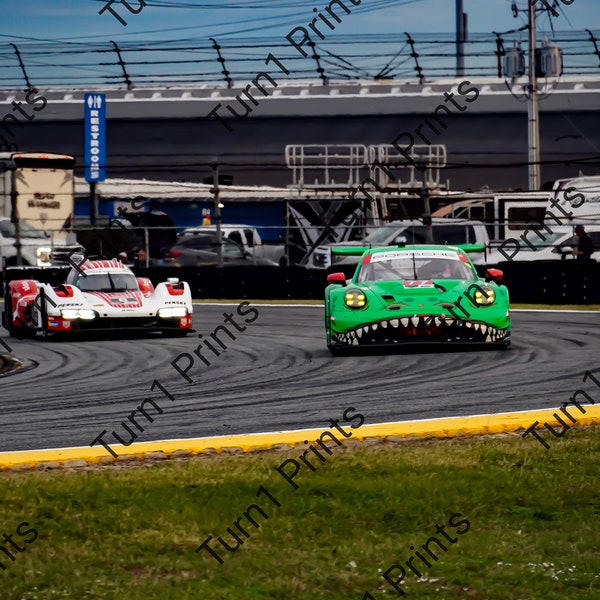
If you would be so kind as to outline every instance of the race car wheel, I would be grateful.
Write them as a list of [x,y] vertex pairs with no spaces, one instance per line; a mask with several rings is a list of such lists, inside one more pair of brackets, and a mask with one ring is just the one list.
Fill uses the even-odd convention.
[[349,350],[346,348],[337,347],[329,344],[327,346],[331,354],[335,356],[341,356],[349,354]]
[[171,331],[164,331],[162,332],[163,336],[168,337],[174,337],[172,338],[179,337],[184,337],[188,334],[188,330],[173,330]]
[[12,309],[13,303],[11,294],[7,293],[5,297],[4,304],[3,323],[4,327],[8,330],[10,337],[14,337],[16,338],[20,337],[19,334],[18,328],[14,326],[13,321],[13,316]]

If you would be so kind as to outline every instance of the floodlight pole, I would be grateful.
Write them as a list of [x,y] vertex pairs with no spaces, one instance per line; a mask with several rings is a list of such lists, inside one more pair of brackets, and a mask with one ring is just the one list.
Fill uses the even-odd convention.
[[466,22],[467,16],[464,12],[463,0],[456,0],[456,76],[460,77],[464,76],[465,64],[465,57],[464,52],[466,36]]
[[529,191],[536,191],[540,189],[540,152],[539,129],[539,96],[536,72],[536,47],[537,43],[536,20],[536,8],[534,3],[528,1],[529,64],[528,105],[528,135],[529,151],[528,155]]

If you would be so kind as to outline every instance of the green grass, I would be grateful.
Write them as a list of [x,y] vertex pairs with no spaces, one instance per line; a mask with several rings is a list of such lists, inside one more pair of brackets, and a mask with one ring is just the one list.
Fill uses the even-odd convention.
[[[84,470],[1,474],[1,523],[5,534],[14,533],[22,521],[28,521],[40,535],[27,546],[16,534],[13,539],[27,549],[12,562],[0,554],[8,569],[0,572],[0,596],[6,600],[103,599],[362,600],[367,591],[376,599],[401,597],[382,578],[382,573],[398,561],[408,572],[402,588],[408,598],[516,600],[590,599],[600,586],[598,521],[600,517],[599,428],[578,428],[555,440],[548,451],[535,441],[515,436],[404,442],[334,449],[324,464],[314,457],[315,473],[303,467],[296,478],[296,491],[274,469],[287,458],[299,458],[301,447],[287,452],[231,456],[202,456],[192,459]],[[261,528],[255,529],[245,518],[241,521],[250,536],[236,553],[220,550],[226,560],[222,566],[205,552],[194,552],[209,534],[231,540],[226,531],[254,502],[260,505],[270,519],[251,513]],[[411,545],[428,557],[420,547],[456,512],[470,522],[470,530],[458,536],[454,527],[444,529],[456,542],[446,542],[446,552],[430,544],[439,559],[429,569],[417,559],[426,580],[420,581],[405,565],[412,555]],[[261,485],[282,505],[277,509],[265,495],[255,496]]]

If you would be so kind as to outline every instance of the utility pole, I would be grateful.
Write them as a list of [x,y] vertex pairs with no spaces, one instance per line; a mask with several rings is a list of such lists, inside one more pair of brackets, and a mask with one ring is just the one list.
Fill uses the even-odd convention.
[[456,0],[456,76],[460,77],[464,76],[465,65],[464,54],[464,43],[467,37],[466,26],[467,16],[463,10],[463,0]]
[[528,66],[529,70],[528,99],[528,129],[529,151],[528,155],[529,171],[529,191],[536,191],[540,189],[540,166],[539,161],[540,153],[539,130],[539,98],[536,71],[536,49],[537,43],[536,20],[536,5],[528,0],[528,24],[529,62]]
[[20,221],[18,207],[18,195],[16,189],[16,167],[13,163],[10,169],[11,190],[10,194],[11,202],[11,222],[13,223],[15,230],[15,241],[14,245],[16,249],[16,266],[23,266],[21,237],[20,232]]
[[223,249],[221,223],[221,210],[219,180],[219,175],[218,162],[214,161],[210,163],[213,175],[213,187],[211,191],[214,195],[214,218],[216,226],[217,246],[217,265],[220,269],[223,265]]
[[97,224],[98,210],[97,183],[93,181],[89,183],[90,193],[90,223],[93,227]]

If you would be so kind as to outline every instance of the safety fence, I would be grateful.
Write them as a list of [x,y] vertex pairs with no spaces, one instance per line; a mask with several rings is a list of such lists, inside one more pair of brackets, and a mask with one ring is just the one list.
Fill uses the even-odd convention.
[[[344,271],[350,278],[354,270],[353,266],[346,265],[327,270],[315,270],[298,267],[273,267],[259,266],[218,268],[213,266],[176,268],[170,267],[134,268],[136,276],[149,277],[154,285],[170,277],[176,277],[189,283],[194,298],[229,299],[290,299],[294,300],[323,299],[327,280],[327,274],[333,271]],[[509,289],[511,303],[552,304],[600,304],[600,263],[592,261],[551,261],[509,262],[477,267],[479,274],[483,275],[488,267],[500,268],[504,274],[503,282]],[[4,281],[18,279],[33,279],[56,285],[64,282],[68,269],[62,267],[42,268],[21,268],[9,269],[0,276],[4,290]]]

